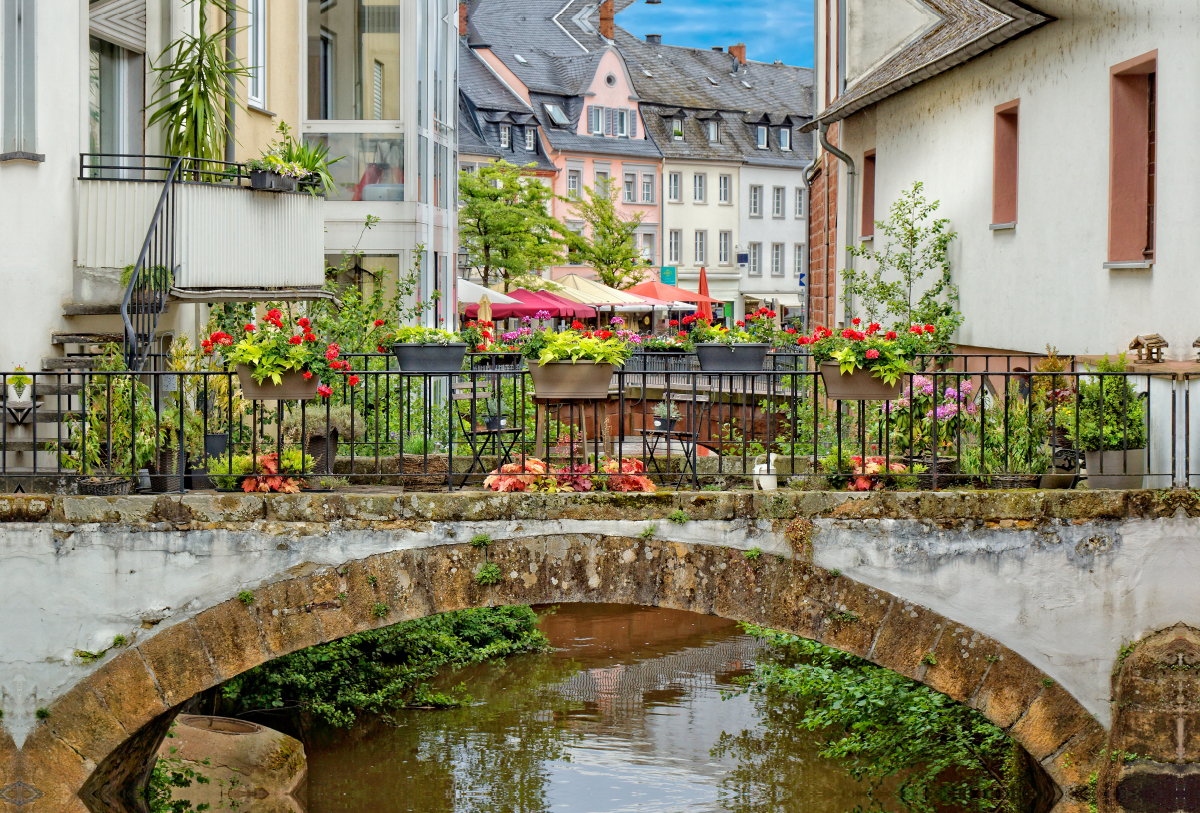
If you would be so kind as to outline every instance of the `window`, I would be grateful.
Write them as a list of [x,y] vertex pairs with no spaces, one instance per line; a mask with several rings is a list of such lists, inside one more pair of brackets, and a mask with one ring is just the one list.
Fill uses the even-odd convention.
[[595,176],[595,191],[606,195],[610,187],[610,182],[611,180],[609,172],[605,171],[596,171]]
[[570,122],[565,113],[559,105],[555,104],[544,103],[543,106],[552,123],[559,127],[564,127],[568,126]]
[[627,137],[630,135],[629,128],[629,111],[626,109],[620,109],[616,111],[617,119],[617,130],[616,135],[620,137]]
[[[261,108],[266,108],[266,34],[267,30],[266,7],[266,0],[246,0],[245,7],[247,15],[246,28],[248,52],[246,63],[247,71],[247,99],[250,106]],[[376,60],[375,85],[373,89],[375,94],[374,118],[382,118],[382,63]]]
[[[581,265],[581,258],[578,249],[569,244],[567,254],[567,265]],[[581,237],[584,235],[585,226],[582,222],[574,222],[568,221],[565,224],[568,229],[575,234]]]
[[762,276],[761,258],[762,243],[750,243],[748,254],[748,271],[751,276]]
[[673,172],[668,175],[668,200],[674,202],[679,202],[681,193],[681,173]]
[[759,125],[757,128],[757,149],[768,149],[768,127],[764,125]]
[[873,236],[874,230],[875,198],[876,157],[874,149],[864,155],[863,168],[863,175],[861,235],[865,237]]
[[624,177],[623,194],[623,200],[627,203],[635,203],[637,199],[636,197],[637,185],[637,177],[635,173],[626,173]]
[[774,187],[773,191],[772,212],[774,218],[781,218],[785,216],[785,187]]
[[694,176],[694,202],[703,203],[707,202],[706,180],[707,178],[706,174],[696,173]]
[[374,118],[377,120],[383,120],[383,108],[384,92],[383,88],[384,78],[384,70],[382,62],[374,61],[373,78],[373,102]]
[[[142,88],[145,71],[143,56],[93,36],[90,40],[89,54],[88,99],[88,130],[90,151],[96,153],[125,154],[142,152]],[[96,168],[91,170],[91,177],[130,177],[121,170]],[[108,165],[127,163],[122,159],[96,161]]]
[[642,174],[642,203],[654,203],[655,176],[652,174]]
[[750,187],[749,192],[750,192],[749,211],[751,217],[762,217],[762,212],[761,208],[762,204],[762,186],[755,185]]
[[707,123],[707,130],[708,140],[712,143],[720,143],[721,139],[720,122],[717,120],[709,120]]
[[580,170],[569,170],[567,178],[567,187],[568,197],[576,198],[580,197],[582,184]]
[[1018,166],[1019,152],[1019,99],[995,107],[993,185],[993,208],[992,221],[994,225],[1015,224],[1017,220]]
[[605,108],[601,107],[589,106],[588,111],[589,132],[593,135],[601,136],[605,134]]
[[[347,13],[345,4],[319,0],[308,0],[309,57],[317,62],[307,70],[308,120],[399,120],[401,96],[396,78],[401,76],[401,33],[399,6],[366,3],[358,5],[359,12]],[[266,73],[253,67],[266,65],[267,28],[274,22],[266,16],[267,0],[247,0],[236,5],[247,9],[248,66],[253,70],[247,80],[250,105],[262,106],[266,101]],[[436,87],[445,86],[444,59],[426,53],[421,63],[433,63],[427,71]],[[434,94],[433,108],[440,122],[448,121],[444,114],[449,93]]]
[[0,83],[0,121],[3,125],[0,153],[19,152],[36,153],[35,12],[36,0],[3,0],[3,18],[0,22],[0,32],[4,37],[0,54],[3,61]]
[[794,273],[797,277],[801,276],[804,270],[804,245],[799,243],[794,245]]
[[672,122],[672,128],[673,138],[676,140],[683,140],[683,119],[674,119]]
[[315,101],[316,111],[310,109],[310,118],[316,112],[315,118],[322,119],[331,119],[335,117],[334,90],[334,79],[335,49],[334,38],[331,32],[322,30],[320,34],[319,51],[318,86],[318,98],[314,101],[310,95],[310,107]]
[[718,256],[718,263],[722,265],[729,265],[731,260],[732,231],[722,231],[719,233]]
[[705,265],[707,262],[707,231],[696,231],[694,239],[695,265]]
[[731,196],[732,176],[724,174],[719,176],[719,203],[724,204],[731,204]]
[[641,236],[641,257],[648,263],[652,265],[656,263],[656,234],[653,232],[643,232]]
[[669,236],[669,262],[676,264],[680,263],[682,238],[682,231],[678,230],[671,230]]
[[529,152],[536,152],[536,145],[537,137],[535,128],[527,126],[524,131],[525,137],[525,149]]
[[784,245],[780,243],[772,244],[771,267],[771,272],[772,276],[784,276]]
[[804,187],[796,187],[795,213],[795,217],[799,219],[804,217],[805,213],[805,192]]
[[1111,107],[1109,231],[1108,264],[1129,264],[1142,265],[1152,262],[1155,256],[1156,182],[1157,52],[1152,52],[1111,68]]
[[499,125],[500,146],[504,149],[509,149],[511,145],[511,126],[504,124]]
[[791,131],[786,128],[781,128],[779,132],[779,142],[781,150],[786,151],[791,151]]

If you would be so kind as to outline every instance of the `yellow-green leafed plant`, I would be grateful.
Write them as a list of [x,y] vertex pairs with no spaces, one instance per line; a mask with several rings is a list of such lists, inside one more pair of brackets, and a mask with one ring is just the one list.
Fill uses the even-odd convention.
[[624,339],[608,331],[600,331],[608,338],[602,338],[596,334],[571,330],[560,332],[548,330],[541,333],[535,333],[525,347],[524,354],[526,358],[541,365],[556,362],[568,361],[572,363],[587,362],[621,365],[632,355],[633,345]]

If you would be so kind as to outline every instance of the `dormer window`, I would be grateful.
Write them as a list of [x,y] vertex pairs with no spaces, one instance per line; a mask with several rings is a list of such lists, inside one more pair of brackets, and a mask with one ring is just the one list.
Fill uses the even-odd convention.
[[620,137],[629,137],[629,111],[625,109],[619,109],[616,111],[617,121],[617,135]]
[[683,121],[680,117],[672,120],[672,128],[673,138],[676,140],[683,140]]
[[506,124],[501,124],[499,130],[501,148],[505,149],[509,149],[511,144],[511,127]]
[[765,125],[757,125],[757,149],[768,149],[768,127]]
[[786,151],[791,151],[791,131],[786,128],[781,128],[779,134],[779,141],[781,150]]
[[527,152],[536,152],[536,129],[532,127],[525,127],[525,148]]
[[716,120],[709,120],[707,123],[707,128],[708,140],[712,143],[720,143],[720,123]]
[[560,106],[556,104],[544,103],[543,106],[552,123],[556,126],[565,127],[569,125],[569,120],[565,113]]

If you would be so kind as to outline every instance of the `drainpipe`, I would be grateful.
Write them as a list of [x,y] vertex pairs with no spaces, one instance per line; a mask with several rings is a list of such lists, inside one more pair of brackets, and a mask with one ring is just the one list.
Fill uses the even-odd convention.
[[[849,248],[855,244],[856,238],[855,222],[857,181],[856,167],[852,158],[847,154],[831,144],[827,139],[828,123],[822,122],[819,127],[819,141],[823,148],[847,165],[848,187],[846,198],[847,204],[846,236],[847,244],[845,268],[848,272],[854,268],[854,256]],[[853,298],[847,293],[844,300],[846,307],[845,317],[847,324],[854,314]]]
[[[231,163],[235,161],[235,137],[234,133],[236,104],[236,81],[232,75],[227,78],[227,91],[229,95],[226,108],[226,122],[227,130],[224,149],[224,160]],[[226,19],[226,33],[225,54],[227,66],[230,70],[236,67],[236,6],[230,2],[225,5]]]
[[[805,237],[803,255],[803,272],[806,276],[811,273],[811,176],[817,165],[818,159],[814,149],[814,157],[803,169],[801,178],[804,200],[805,211],[804,224]],[[811,292],[811,279],[807,279],[807,284],[805,285],[806,297],[803,325],[803,332],[807,334],[810,330],[812,297]]]

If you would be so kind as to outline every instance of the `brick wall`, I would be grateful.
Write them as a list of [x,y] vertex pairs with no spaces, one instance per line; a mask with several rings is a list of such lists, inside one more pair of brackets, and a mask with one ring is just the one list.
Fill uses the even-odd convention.
[[[839,249],[837,227],[838,197],[838,160],[833,156],[825,152],[818,164],[818,170],[812,182],[809,216],[810,220],[810,236],[809,275],[812,303],[812,321],[814,325],[822,325],[832,328],[836,317],[836,299],[837,295],[836,268]],[[835,124],[829,129],[828,140],[833,144],[837,145],[839,125]]]

